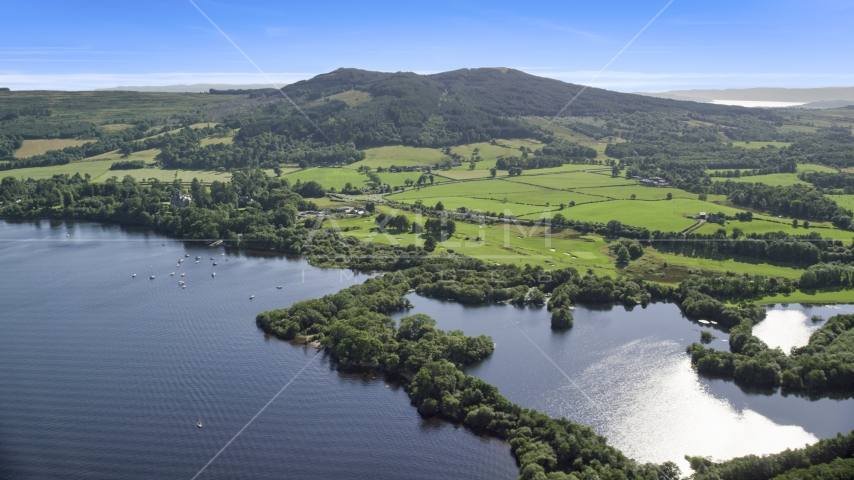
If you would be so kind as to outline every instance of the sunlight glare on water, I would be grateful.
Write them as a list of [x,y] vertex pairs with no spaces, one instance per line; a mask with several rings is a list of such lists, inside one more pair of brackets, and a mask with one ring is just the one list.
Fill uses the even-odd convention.
[[[595,401],[595,406],[587,402],[585,418],[595,419],[596,430],[629,456],[638,460],[655,462],[676,461],[685,473],[689,470],[683,455],[709,456],[718,460],[731,458],[750,453],[759,455],[778,452],[818,441],[817,437],[796,425],[779,425],[764,416],[749,409],[737,410],[727,399],[717,398],[708,392],[691,368],[689,358],[678,353],[679,345],[672,341],[658,340],[650,337],[627,343],[613,350],[608,356],[587,368],[578,381],[578,386]],[[574,397],[571,386],[563,386],[554,390],[553,408],[568,415],[578,406],[565,403],[564,399]]]
[[771,348],[779,347],[787,355],[793,347],[799,347],[808,344],[811,334],[820,327],[820,323],[813,324],[802,311],[795,310],[772,310],[767,312],[766,318],[753,328],[753,334],[762,340]]

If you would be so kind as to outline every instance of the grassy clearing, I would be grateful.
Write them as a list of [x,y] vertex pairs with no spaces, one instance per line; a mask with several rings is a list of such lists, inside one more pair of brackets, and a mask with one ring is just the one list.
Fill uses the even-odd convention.
[[798,164],[797,169],[798,172],[812,172],[833,173],[837,173],[836,169],[822,165],[814,164]]
[[114,123],[116,124],[111,124],[103,125],[99,127],[100,129],[108,132],[112,132],[119,131],[134,127],[134,125],[130,124],[118,123]]
[[570,173],[551,175],[533,175],[514,177],[508,180],[515,183],[521,183],[555,189],[560,189],[565,190],[586,187],[600,187],[622,185],[636,185],[635,180],[628,180],[622,177],[614,177],[592,173],[582,172],[574,172]]
[[39,139],[37,140],[24,140],[22,147],[15,152],[13,156],[16,158],[28,158],[33,156],[42,154],[50,150],[58,150],[72,146],[78,146],[95,141],[93,140],[61,139]]
[[757,149],[769,146],[777,147],[778,148],[787,147],[791,145],[791,142],[761,142],[751,141],[749,142],[732,142],[734,147],[740,147],[748,149]]
[[700,211],[710,211],[714,205],[697,200],[681,199],[675,199],[668,201],[645,201],[617,200],[605,202],[579,205],[565,209],[561,213],[567,218],[581,221],[606,223],[611,220],[617,220],[628,225],[643,226],[650,230],[673,231],[681,231],[696,223],[693,219],[687,218],[682,215],[695,214]]
[[349,106],[353,107],[370,101],[372,98],[371,94],[366,92],[355,90],[346,91],[310,102],[310,105],[317,105],[325,102],[327,98],[331,100],[340,100],[345,102]]
[[[697,199],[699,195],[674,188],[664,188],[648,187],[637,185],[623,186],[583,188],[575,190],[575,192],[614,199],[629,200],[633,194],[637,200],[666,200],[668,192],[674,198]],[[712,202],[722,202],[726,201],[726,195],[708,195],[708,200]]]
[[521,155],[519,148],[523,146],[532,150],[535,150],[542,147],[542,143],[536,140],[530,139],[516,139],[512,140],[500,139],[496,141],[496,145],[493,145],[489,142],[482,142],[458,146],[450,148],[452,152],[461,155],[464,159],[468,159],[474,154],[474,150],[478,148],[478,155],[484,160],[496,160],[500,157],[519,156]]
[[[716,223],[708,223],[697,229],[694,233],[709,235],[715,233],[718,229],[723,228],[730,234],[733,228],[737,227],[741,229],[746,233],[751,233],[762,234],[782,231],[789,234],[796,235],[806,235],[812,232],[819,232],[823,238],[830,238],[842,240],[850,240],[854,237],[854,233],[832,228],[831,224],[823,222],[819,222],[811,223],[811,228],[805,229],[801,227],[797,228],[792,227],[791,220],[787,219],[781,219],[758,215],[754,215],[754,220],[749,222],[729,221],[726,225],[722,226]],[[711,211],[720,211],[717,209]],[[719,209],[725,211],[725,209]]]
[[564,126],[556,123],[552,123],[549,119],[542,117],[524,117],[525,120],[531,123],[545,128],[553,132],[556,137],[583,144],[587,145],[595,142],[593,139],[582,134],[575,132]]
[[7,110],[18,110],[24,108],[48,108],[52,110],[51,117],[38,117],[37,122],[44,125],[64,124],[78,122],[89,122],[99,125],[124,124],[131,119],[161,119],[183,114],[188,114],[215,107],[246,97],[238,95],[213,95],[186,93],[95,91],[67,92],[63,91],[14,91],[0,93],[0,101]]
[[439,149],[411,147],[407,146],[385,146],[364,150],[366,156],[365,160],[349,165],[349,168],[356,169],[360,166],[364,165],[369,166],[374,169],[378,167],[383,167],[387,168],[393,165],[400,166],[426,166],[436,164],[448,157]]
[[813,127],[800,125],[784,125],[776,128],[782,132],[797,132],[814,133],[819,129],[817,127]]
[[854,195],[827,195],[826,197],[831,199],[835,201],[838,205],[851,211],[854,211]]
[[367,176],[352,169],[340,168],[329,168],[319,167],[296,171],[283,175],[294,185],[298,180],[303,183],[314,180],[326,188],[334,187],[339,190],[344,187],[348,181],[355,186],[361,187],[367,180]]
[[713,181],[724,182],[727,180],[731,180],[735,182],[760,183],[775,186],[789,186],[797,184],[809,185],[808,183],[799,179],[795,173],[780,173],[776,174],[759,175],[725,178],[717,178],[713,177]]
[[202,138],[199,145],[204,146],[214,144],[233,144],[233,137],[223,137],[219,138],[213,137],[208,138]]
[[799,303],[812,304],[851,303],[854,298],[854,290],[847,290],[841,289],[837,290],[809,291],[809,292],[797,291],[787,295],[779,294],[772,296],[766,296],[753,302],[761,305]]
[[134,177],[138,181],[145,181],[152,177],[161,181],[170,182],[176,178],[184,182],[190,182],[194,178],[207,183],[215,180],[226,181],[231,178],[231,173],[224,173],[204,171],[171,170],[151,169],[147,168],[130,170],[110,170],[110,166],[117,160],[142,160],[151,162],[159,150],[153,149],[132,154],[128,159],[121,159],[117,152],[108,153],[82,161],[58,166],[16,169],[0,172],[0,177],[11,176],[18,178],[30,178],[39,179],[50,178],[54,175],[62,174],[73,175],[77,173],[83,176],[89,174],[92,181],[102,182],[114,176],[120,179],[127,175]]
[[[567,231],[547,237],[542,230],[502,223],[480,225],[457,222],[457,232],[448,241],[440,243],[437,254],[446,252],[450,250],[493,263],[523,265],[528,264],[541,266],[547,270],[571,267],[583,272],[589,269],[600,275],[617,275],[627,271],[657,282],[675,284],[691,275],[689,270],[698,269],[708,272],[760,273],[771,276],[797,278],[803,271],[782,266],[730,259],[718,260],[687,257],[661,253],[650,247],[641,259],[632,262],[627,270],[618,269],[608,253],[608,242],[597,236],[583,236]],[[384,244],[409,245],[421,245],[423,240],[418,236],[409,232],[395,232],[383,233],[376,231],[373,218],[350,218],[330,220],[325,226],[351,229],[345,235]],[[412,220],[423,224],[424,219],[410,212],[401,212],[382,206],[378,209],[385,213],[403,213]],[[456,198],[448,201],[467,200]]]

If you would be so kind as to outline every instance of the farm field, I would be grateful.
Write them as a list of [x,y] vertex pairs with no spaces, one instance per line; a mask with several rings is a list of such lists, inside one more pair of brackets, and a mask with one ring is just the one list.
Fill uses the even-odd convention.
[[[88,173],[93,181],[102,182],[114,176],[120,179],[127,175],[134,177],[138,181],[143,181],[153,177],[164,182],[170,182],[177,178],[186,183],[192,182],[193,177],[207,183],[216,180],[225,181],[231,178],[231,173],[225,173],[202,171],[149,169],[119,170],[110,170],[110,166],[116,161],[121,160],[118,152],[106,154],[83,161],[56,166],[15,169],[0,172],[0,177],[12,176],[18,178],[30,178],[39,179],[50,178],[54,175],[61,174],[73,175],[77,173],[84,176]],[[132,154],[127,160],[133,160],[140,159],[148,161],[153,159],[152,150]],[[146,155],[137,155],[147,153]]]
[[709,235],[714,233],[720,228],[724,228],[729,235],[736,226],[741,229],[746,233],[752,233],[761,234],[782,231],[789,234],[796,235],[806,235],[812,232],[819,232],[823,238],[830,238],[844,240],[850,240],[854,237],[854,233],[833,228],[829,223],[811,222],[811,228],[807,229],[800,227],[796,229],[792,227],[790,220],[782,219],[773,219],[766,217],[754,215],[754,220],[749,222],[731,221],[724,226],[714,223],[707,223],[701,227],[694,231],[694,233]]
[[[614,199],[620,199],[627,200],[631,199],[631,195],[635,195],[637,200],[665,200],[668,193],[672,194],[672,198],[697,199],[698,195],[690,192],[674,188],[667,188],[649,187],[637,185],[630,186],[597,187],[587,188],[581,188],[574,190],[577,193],[582,193]],[[708,195],[708,201],[713,202],[722,202],[726,200],[726,196],[722,195]]]
[[310,102],[310,105],[317,105],[325,102],[325,99],[334,100],[341,100],[351,107],[366,103],[372,99],[371,93],[355,90],[349,90],[347,91],[332,95]]
[[587,136],[573,131],[565,126],[555,123],[550,122],[550,119],[542,117],[524,117],[525,120],[531,123],[548,129],[554,132],[556,137],[583,144],[588,145],[596,141]]
[[[539,265],[548,270],[572,266],[582,272],[591,269],[596,273],[614,276],[624,271],[617,268],[608,252],[608,242],[599,236],[581,236],[567,232],[556,233],[547,239],[540,230],[501,222],[479,225],[456,221],[456,233],[448,240],[440,243],[435,253],[439,254],[451,251],[495,263],[525,265]],[[798,278],[803,270],[753,261],[742,261],[735,259],[725,259],[721,260],[689,257],[660,252],[652,248],[646,248],[644,256],[629,265],[628,271],[652,280],[667,283],[677,283],[688,276],[688,269],[698,269],[705,271],[747,273],[792,278]],[[328,219],[323,226],[350,229],[342,235],[355,237],[361,240],[394,245],[421,245],[419,236],[408,232],[376,232],[373,218]],[[410,212],[400,211],[381,205],[377,211],[392,214],[404,213],[411,221],[416,221],[423,224],[424,218]]]
[[716,206],[699,200],[675,199],[670,201],[654,202],[643,202],[628,200],[617,200],[606,202],[579,205],[566,209],[561,212],[566,218],[581,221],[606,223],[611,220],[617,220],[627,225],[641,226],[650,230],[673,231],[681,231],[696,223],[693,219],[682,216],[695,214],[700,211],[707,211]]
[[797,164],[797,172],[814,172],[833,173],[837,173],[837,170],[834,168],[822,165],[814,164]]
[[854,297],[854,290],[849,289],[829,290],[817,291],[796,291],[787,295],[779,294],[765,297],[755,300],[754,303],[760,305],[785,304],[797,303],[808,304],[822,304],[845,303],[850,303]]
[[826,197],[835,201],[839,205],[844,208],[853,212],[854,212],[854,195],[827,195]]
[[29,140],[23,140],[23,145],[12,155],[16,158],[28,158],[33,156],[42,154],[50,150],[58,150],[72,146],[78,146],[95,141],[93,140],[59,139],[45,139]]
[[532,175],[509,178],[509,182],[539,186],[554,189],[570,189],[586,187],[598,187],[622,185],[636,185],[635,180],[628,180],[623,177],[614,177],[597,173],[577,172],[559,174],[549,175]]
[[363,160],[347,166],[355,169],[363,165],[369,166],[374,169],[378,167],[383,167],[387,168],[392,165],[403,166],[423,166],[432,165],[440,162],[446,157],[440,149],[412,147],[408,146],[383,146],[364,150],[367,157]]
[[99,126],[100,129],[108,132],[112,132],[119,131],[134,127],[134,125],[130,124],[118,123],[113,124],[108,124]]
[[209,138],[204,138],[200,140],[201,146],[204,146],[214,144],[233,144],[233,137],[207,137]]
[[736,182],[759,183],[775,186],[789,186],[798,184],[809,185],[808,183],[803,181],[798,178],[796,173],[776,173],[778,174],[759,175],[725,178],[712,177],[713,181],[722,182],[729,180]]
[[773,146],[779,148],[791,146],[791,142],[756,142],[758,141],[745,142],[741,142],[732,142],[733,146],[738,147],[749,149],[757,149],[768,146]]

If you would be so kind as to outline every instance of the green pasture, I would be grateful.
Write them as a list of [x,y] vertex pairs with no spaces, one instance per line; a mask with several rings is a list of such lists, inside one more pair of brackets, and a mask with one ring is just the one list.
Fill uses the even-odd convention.
[[819,129],[816,127],[807,126],[799,125],[783,125],[776,128],[782,132],[793,132],[814,133]]
[[575,132],[568,128],[557,123],[552,123],[549,119],[542,117],[524,117],[524,119],[530,123],[543,127],[553,132],[556,137],[582,144],[594,143],[593,139],[582,134]]
[[370,93],[356,90],[350,90],[332,95],[310,102],[309,105],[317,105],[325,102],[327,98],[331,100],[340,100],[345,102],[349,106],[353,107],[370,101],[372,97]]
[[763,142],[751,141],[749,142],[732,142],[733,146],[738,147],[749,149],[757,149],[768,146],[773,146],[779,148],[791,146],[791,142]]
[[809,185],[808,183],[799,179],[795,173],[776,173],[778,174],[758,175],[726,178],[722,177],[712,177],[713,181],[724,182],[727,180],[731,180],[735,182],[760,183],[773,186],[789,186],[798,184]]
[[233,144],[233,137],[212,137],[204,138],[200,140],[200,145],[203,146],[214,144]]
[[620,185],[636,185],[635,180],[628,180],[623,177],[612,177],[609,175],[602,175],[594,173],[582,172],[572,172],[568,173],[547,175],[531,175],[508,178],[510,182],[544,187],[548,188],[565,190],[586,187],[600,187]]
[[[830,238],[842,240],[851,240],[854,236],[854,232],[848,232],[834,228],[829,223],[819,222],[811,222],[811,226],[808,230],[800,226],[797,229],[792,227],[791,220],[787,219],[780,219],[758,215],[754,215],[753,221],[746,222],[738,221],[730,221],[725,225],[722,226],[716,223],[706,223],[701,227],[694,231],[694,233],[709,235],[715,233],[718,229],[723,228],[726,230],[728,235],[732,233],[733,228],[738,227],[747,234],[752,233],[760,234],[777,232],[781,231],[793,235],[806,235],[812,232],[817,232],[821,234],[822,238]],[[721,209],[717,207],[709,212],[726,211],[726,209]]]
[[826,195],[826,197],[833,200],[839,205],[844,208],[850,211],[854,212],[854,195]]
[[833,173],[837,173],[837,170],[834,168],[822,165],[814,164],[797,164],[797,172],[810,172]]
[[[600,197],[606,197],[612,199],[630,200],[633,194],[637,200],[665,200],[668,193],[672,194],[672,198],[697,199],[699,195],[674,188],[669,188],[649,187],[637,185],[630,186],[597,187],[589,188],[581,188],[573,191],[577,193],[583,193]],[[708,201],[714,202],[718,201],[722,202],[726,201],[726,195],[708,195]]]
[[816,291],[798,291],[788,294],[780,294],[764,297],[753,302],[760,305],[783,304],[799,303],[808,304],[823,304],[846,303],[851,303],[854,298],[854,290],[850,289],[828,289]]
[[644,227],[650,230],[673,231],[681,231],[696,223],[693,219],[684,217],[684,215],[695,215],[701,211],[710,211],[721,208],[716,205],[697,200],[683,199],[675,199],[668,201],[659,201],[615,200],[607,202],[584,204],[565,209],[561,212],[566,218],[581,221],[606,223],[611,220],[617,220],[627,225]]
[[[524,265],[539,265],[548,270],[559,268],[573,267],[583,272],[591,268],[598,274],[615,275],[621,272],[614,264],[614,260],[608,255],[608,242],[597,236],[580,236],[568,231],[546,236],[541,229],[501,222],[480,225],[456,221],[457,231],[451,238],[440,244],[435,253],[440,254],[450,250],[493,263]],[[747,273],[792,278],[798,278],[803,270],[752,261],[741,261],[737,259],[716,260],[712,259],[687,257],[659,252],[652,248],[647,248],[644,256],[630,264],[630,270],[652,280],[667,283],[676,283],[688,275],[688,269],[699,269],[705,271]],[[420,237],[410,232],[377,232],[372,218],[328,219],[324,227],[359,228],[342,234],[384,244],[423,245]],[[423,223],[425,218],[410,212],[404,212],[381,206],[378,211],[392,214],[403,213],[412,221]]]
[[12,155],[16,158],[28,158],[33,156],[42,154],[50,150],[60,150],[67,147],[73,146],[77,146],[96,141],[93,140],[59,139],[40,139],[32,140],[28,139],[23,141],[23,145]]
[[440,163],[443,159],[448,158],[440,149],[412,147],[411,146],[390,146],[378,147],[364,150],[367,157],[363,160],[347,166],[350,168],[355,169],[363,165],[369,166],[374,169],[378,167],[383,167],[387,168],[393,165],[400,166],[426,166]]
[[108,132],[112,132],[119,131],[134,127],[135,126],[131,124],[119,123],[115,123],[113,124],[108,124],[99,126],[100,129]]
[[159,168],[148,168],[128,170],[110,170],[110,166],[117,161],[143,160],[147,163],[153,163],[160,149],[151,149],[132,153],[128,158],[122,158],[121,154],[116,151],[103,154],[80,161],[62,165],[15,169],[0,172],[0,177],[11,176],[18,178],[32,178],[37,179],[50,178],[54,175],[61,174],[73,175],[78,172],[83,176],[89,173],[92,181],[102,182],[114,176],[120,179],[127,175],[134,177],[138,181],[144,181],[153,178],[166,182],[170,182],[177,178],[184,182],[190,182],[194,178],[207,183],[215,180],[226,181],[231,178],[231,174],[208,171],[176,170],[163,170]]
[[472,156],[475,148],[479,149],[477,155],[481,157],[484,161],[492,160],[496,160],[501,157],[521,156],[520,147],[524,146],[532,150],[535,150],[542,147],[542,143],[533,139],[515,139],[511,140],[503,139],[496,139],[496,145],[493,145],[489,142],[482,142],[452,147],[451,151],[462,156],[466,160]]

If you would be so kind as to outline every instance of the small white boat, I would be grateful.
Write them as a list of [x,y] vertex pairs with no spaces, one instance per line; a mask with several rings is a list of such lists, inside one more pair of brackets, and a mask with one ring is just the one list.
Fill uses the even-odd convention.
[[196,259],[196,260],[200,260],[201,258],[201,256],[197,256]]
[[183,281],[179,281],[178,283],[179,285],[183,285],[186,283]]
[[134,279],[137,275],[138,274],[133,274],[132,276]]
[[199,264],[200,262],[198,260],[194,263]]
[[202,428],[203,425],[200,419],[197,422],[197,426],[198,428]]
[[221,253],[221,256],[224,256],[224,253]]
[[276,288],[281,290],[282,289],[284,288],[281,286],[277,286]]
[[186,289],[186,285],[182,285],[182,288],[185,289]]
[[183,261],[183,259],[179,259],[179,262],[177,263],[182,263]]
[[215,263],[214,261],[213,266],[217,266],[218,265],[216,261]]
[[170,276],[174,276],[175,274],[175,272],[171,272]]
[[150,278],[150,279],[154,280],[152,279],[155,279],[155,276],[153,275],[151,275]]
[[212,261],[215,259],[212,257],[209,259]]
[[711,322],[707,320],[698,320],[699,323],[704,324],[710,324]]
[[66,233],[66,237],[69,237],[71,235],[67,234]]
[[255,298],[254,294],[253,296],[252,294],[249,298],[250,300]]
[[182,272],[181,277],[184,277],[185,275],[185,273],[183,273]]
[[190,255],[189,254],[185,254],[185,257],[190,257]]
[[212,273],[212,277],[215,277],[216,273],[214,273],[216,272]]

